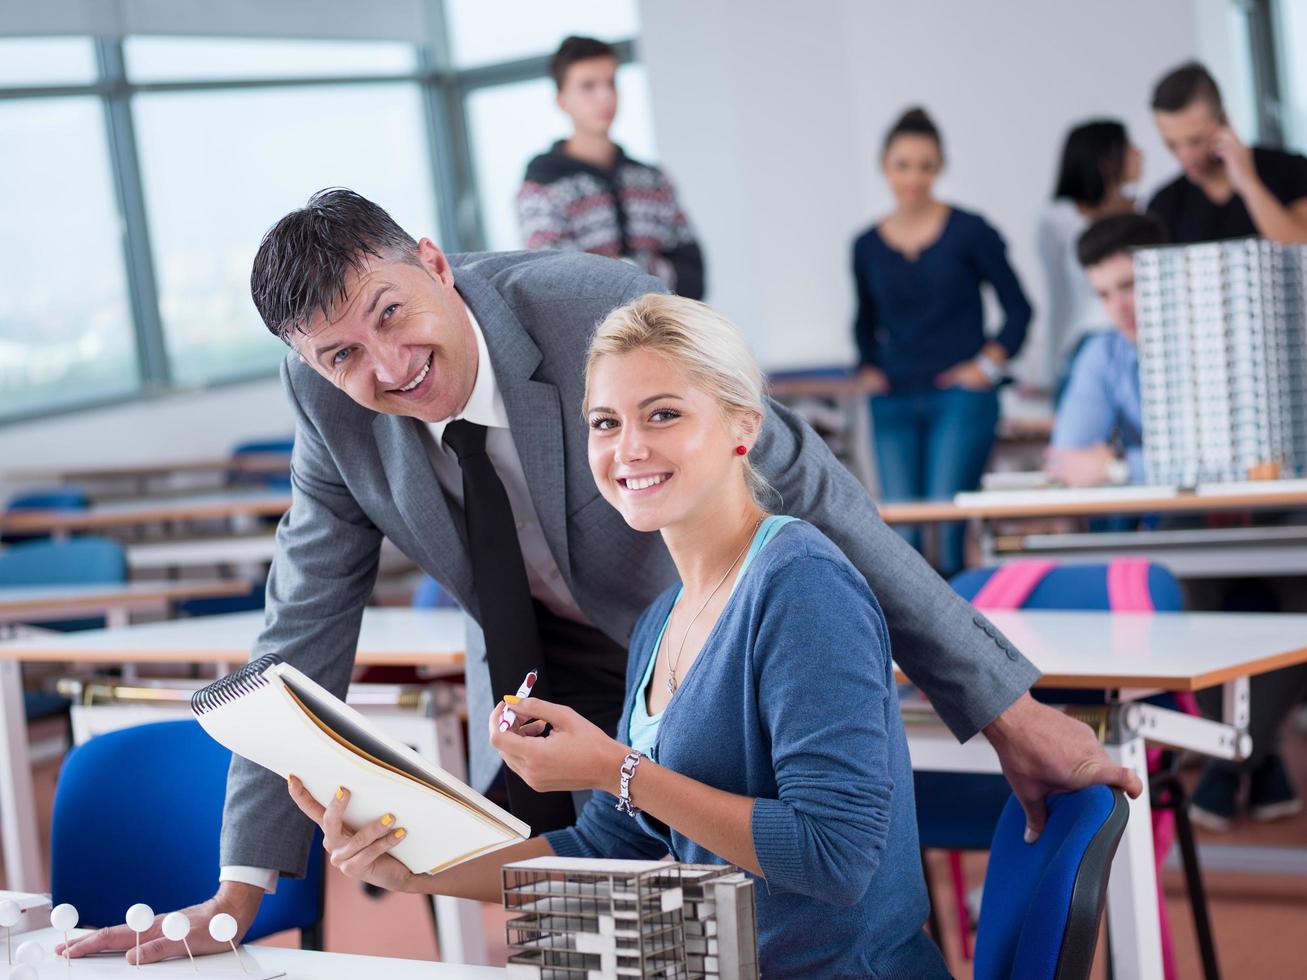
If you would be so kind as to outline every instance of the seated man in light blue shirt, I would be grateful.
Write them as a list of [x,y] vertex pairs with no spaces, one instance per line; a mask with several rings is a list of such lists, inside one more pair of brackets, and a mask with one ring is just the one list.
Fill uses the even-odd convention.
[[1077,255],[1115,330],[1093,333],[1083,344],[1073,363],[1068,385],[1059,404],[1045,466],[1049,476],[1069,486],[1092,486],[1107,483],[1144,482],[1141,404],[1137,348],[1132,250],[1166,243],[1167,237],[1163,227],[1153,216],[1127,213],[1107,217],[1090,226],[1077,241]]

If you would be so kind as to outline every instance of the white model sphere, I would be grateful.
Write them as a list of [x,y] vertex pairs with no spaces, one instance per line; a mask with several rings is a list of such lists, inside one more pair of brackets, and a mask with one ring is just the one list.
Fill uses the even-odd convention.
[[220,943],[225,943],[234,939],[237,931],[237,923],[232,915],[225,913],[219,913],[210,920],[209,927],[209,933],[214,940]]
[[34,966],[26,964],[22,964],[12,967],[8,975],[9,980],[39,980],[38,972]]
[[72,904],[64,903],[54,907],[50,915],[51,925],[56,929],[63,932],[71,931],[77,927],[79,917],[77,909]]
[[162,930],[166,938],[173,941],[179,941],[185,938],[191,932],[191,923],[189,919],[184,913],[177,911],[168,914],[164,919],[162,925]]
[[27,941],[22,943],[15,949],[14,958],[17,963],[34,966],[40,963],[44,958],[44,951],[37,941]]
[[22,914],[21,910],[17,903],[9,899],[0,900],[0,927],[8,928],[17,924]]
[[135,903],[126,912],[125,921],[129,928],[138,933],[148,931],[154,920],[155,914],[149,905],[142,903]]

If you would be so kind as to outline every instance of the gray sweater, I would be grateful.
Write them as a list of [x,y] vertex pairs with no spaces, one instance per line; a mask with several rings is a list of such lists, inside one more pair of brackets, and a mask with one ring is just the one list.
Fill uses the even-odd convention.
[[[942,957],[922,930],[928,907],[918,848],[911,765],[900,715],[884,617],[864,578],[819,530],[797,520],[784,527],[747,568],[698,657],[664,712],[652,758],[661,765],[722,790],[753,798],[752,839],[765,878],[758,881],[757,911],[762,974],[768,977],[947,977]],[[681,862],[722,863],[723,859],[681,834],[642,815],[635,820],[615,809],[612,795],[596,791],[574,827],[546,835],[556,852],[564,856],[654,858],[670,853]],[[626,742],[633,698],[677,591],[673,586],[648,608],[635,628],[627,672],[627,701],[617,737]]]

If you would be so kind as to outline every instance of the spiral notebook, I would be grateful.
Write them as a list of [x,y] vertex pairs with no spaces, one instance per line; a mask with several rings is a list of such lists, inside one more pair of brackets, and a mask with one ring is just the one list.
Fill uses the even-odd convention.
[[352,793],[345,814],[346,823],[357,828],[392,813],[409,834],[390,852],[415,873],[433,873],[527,838],[530,827],[403,744],[380,731],[376,725],[289,664],[269,654],[193,694],[192,709],[207,733],[233,752],[284,777],[295,774],[317,801],[328,803],[341,785]]

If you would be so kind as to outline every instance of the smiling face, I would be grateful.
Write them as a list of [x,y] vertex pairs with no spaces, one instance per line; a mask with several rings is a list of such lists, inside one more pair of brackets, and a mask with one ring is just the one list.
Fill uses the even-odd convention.
[[882,169],[897,201],[905,207],[918,207],[930,199],[934,185],[943,165],[939,144],[929,136],[912,133],[904,133],[894,137],[886,148],[882,161]]
[[757,424],[748,418],[726,419],[716,399],[695,385],[688,372],[666,356],[640,348],[629,353],[604,355],[593,362],[589,379],[589,400],[586,416],[589,429],[589,461],[593,477],[602,495],[635,530],[652,531],[700,520],[748,496],[742,461],[734,449],[741,444],[751,449]]
[[618,106],[618,96],[616,84],[617,62],[615,58],[603,56],[581,60],[568,67],[557,95],[557,105],[571,117],[578,132],[593,134],[606,134],[614,121]]
[[386,414],[414,417],[431,423],[453,417],[466,404],[477,375],[477,347],[466,308],[454,287],[453,272],[442,252],[427,238],[418,242],[418,263],[373,258],[347,279],[345,297],[327,317],[318,312],[310,323],[308,333],[293,336],[295,350],[312,368],[362,406]]

